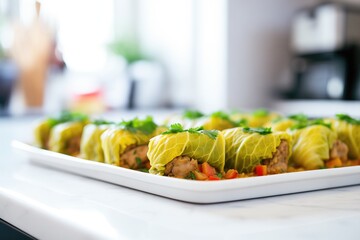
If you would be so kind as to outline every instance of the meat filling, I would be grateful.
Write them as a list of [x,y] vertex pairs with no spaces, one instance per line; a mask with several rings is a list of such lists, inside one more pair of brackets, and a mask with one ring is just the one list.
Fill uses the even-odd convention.
[[281,140],[280,144],[277,148],[275,153],[273,153],[273,158],[265,159],[261,161],[261,164],[266,165],[267,165],[267,173],[270,174],[274,174],[283,173],[287,172],[288,162],[287,160],[289,155],[289,146],[287,141],[283,140]]
[[165,173],[163,173],[167,176],[170,176],[178,178],[185,178],[192,172],[196,170],[198,170],[198,161],[187,156],[180,156],[175,158],[165,166]]
[[133,145],[128,147],[125,151],[120,157],[120,166],[123,167],[133,169],[141,169],[145,168],[149,170],[150,166],[149,160],[147,156],[148,147],[149,146],[145,145],[135,146]]
[[349,150],[347,145],[339,140],[336,140],[333,145],[332,149],[330,151],[330,159],[332,159],[339,158],[344,164],[347,160],[348,152]]
[[73,156],[78,156],[80,152],[80,146],[81,136],[75,136],[68,140],[66,147],[67,146],[65,150],[66,152],[66,154]]

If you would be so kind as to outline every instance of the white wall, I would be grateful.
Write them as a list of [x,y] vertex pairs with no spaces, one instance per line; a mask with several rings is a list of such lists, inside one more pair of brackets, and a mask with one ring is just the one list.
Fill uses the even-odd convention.
[[[169,89],[168,87],[169,101],[176,106],[191,106],[203,109],[207,111],[225,108],[237,108],[244,109],[270,106],[273,100],[272,91],[280,84],[283,77],[287,73],[287,78],[291,78],[290,71],[291,62],[290,45],[290,38],[291,22],[297,10],[317,4],[321,0],[254,0],[250,1],[240,0],[174,0],[170,1],[162,0],[138,0],[140,10],[138,17],[139,35],[146,47],[147,51],[155,54],[165,63],[168,70]],[[357,2],[360,0],[338,0],[343,1]]]
[[138,35],[148,54],[155,56],[165,65],[167,71],[167,90],[162,92],[162,94],[168,94],[169,102],[174,106],[188,106],[193,104],[195,100],[194,67],[194,27],[193,0],[139,0],[138,27]]
[[297,10],[307,6],[312,5],[318,1],[312,0],[274,0],[262,1],[260,0],[248,1],[228,0],[228,19],[227,68],[228,75],[227,82],[227,106],[231,108],[250,108],[268,106],[271,102],[271,92],[286,67],[290,67],[289,39],[291,20]]

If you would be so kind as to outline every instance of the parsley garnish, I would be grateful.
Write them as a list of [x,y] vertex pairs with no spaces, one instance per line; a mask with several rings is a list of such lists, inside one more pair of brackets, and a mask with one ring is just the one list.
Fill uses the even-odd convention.
[[137,165],[142,165],[142,160],[138,157],[135,158]]
[[175,124],[171,124],[168,130],[162,133],[163,134],[165,134],[178,133],[186,131],[184,130],[182,125],[179,123],[173,123]]
[[96,125],[105,125],[114,124],[114,122],[104,120],[100,119],[96,120],[95,119],[92,123]]
[[222,111],[218,111],[211,114],[212,117],[216,117],[221,118],[221,119],[230,121],[230,119],[229,114],[226,113]]
[[184,118],[191,119],[196,119],[200,118],[204,116],[204,114],[198,111],[194,110],[186,110],[183,115]]
[[360,124],[360,120],[355,119],[346,114],[336,114],[336,117],[340,120],[344,121],[351,124],[358,125]]
[[266,109],[261,109],[263,108],[255,110],[252,114],[254,117],[264,117],[269,115],[269,111]]
[[217,130],[204,130],[203,127],[201,127],[185,129],[183,127],[180,123],[177,123],[170,125],[169,129],[161,134],[163,134],[163,135],[167,134],[171,134],[184,132],[195,133],[200,133],[204,134],[213,139],[216,139],[218,132]]
[[196,178],[195,174],[191,171],[192,172],[188,172],[190,173],[186,176],[186,179],[190,179],[195,180]]
[[148,116],[143,120],[137,119],[139,118],[134,118],[133,120],[127,121],[123,121],[118,125],[129,131],[134,132],[140,131],[146,134],[150,134],[154,132],[156,130],[157,126],[154,122],[152,118],[153,117]]
[[223,177],[221,173],[217,173],[216,175],[221,179]]
[[315,125],[321,125],[326,127],[330,129],[331,129],[331,124],[329,123],[324,122],[324,120],[322,119],[312,119],[314,120],[300,121],[292,127],[289,129],[293,130],[300,129]]
[[244,127],[243,130],[243,132],[248,133],[259,133],[261,135],[265,135],[270,134],[272,133],[271,126],[270,128],[260,127],[256,128]]
[[51,126],[52,127],[58,124],[73,121],[77,121],[81,122],[86,121],[88,120],[88,116],[84,114],[75,112],[63,111],[60,115],[60,116],[54,118],[50,118],[47,120]]
[[149,173],[149,170],[145,168],[142,168],[138,169],[138,171],[145,172],[145,173]]
[[201,130],[200,132],[215,140],[218,135],[218,131],[216,130]]
[[288,116],[288,119],[290,119],[301,122],[304,121],[308,121],[309,118],[305,115],[303,114],[295,114],[297,115],[292,115]]
[[221,111],[218,111],[213,113],[209,116],[214,117],[216,117],[224,120],[229,122],[234,126],[243,126],[247,125],[247,120],[245,119],[241,119],[238,121],[233,121],[230,117],[230,115],[226,113]]

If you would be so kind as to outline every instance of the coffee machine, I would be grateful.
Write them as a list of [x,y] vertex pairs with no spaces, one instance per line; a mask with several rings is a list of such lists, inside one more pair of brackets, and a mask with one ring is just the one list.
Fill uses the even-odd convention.
[[288,97],[295,99],[327,99],[350,100],[360,100],[360,8],[353,6],[336,3],[329,2],[323,3],[311,8],[301,10],[296,15],[292,25],[291,43],[293,55],[293,66],[294,86]]

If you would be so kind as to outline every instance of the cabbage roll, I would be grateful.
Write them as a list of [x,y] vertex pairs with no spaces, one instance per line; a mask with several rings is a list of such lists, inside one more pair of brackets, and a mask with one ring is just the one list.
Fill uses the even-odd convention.
[[151,139],[149,145],[148,157],[151,164],[150,173],[155,174],[175,177],[180,178],[196,178],[188,177],[200,174],[199,169],[199,163],[206,163],[215,169],[219,173],[223,172],[225,161],[225,143],[223,135],[218,130],[204,130],[201,128],[194,128],[186,130],[179,124],[172,124],[169,130]]
[[268,111],[267,109],[258,109],[250,113],[236,113],[231,115],[231,119],[235,121],[237,121],[240,119],[245,119],[247,122],[247,126],[250,127],[254,128],[259,127],[263,127],[270,123],[271,123],[271,121],[280,117],[281,117],[281,115],[277,113]]
[[246,125],[246,120],[241,118],[235,121],[231,119],[229,114],[221,111],[214,112],[209,115],[205,115],[198,111],[193,111],[189,110],[184,112],[184,114],[180,117],[175,117],[171,118],[166,121],[167,125],[170,125],[175,123],[179,123],[186,129],[199,127],[203,127],[206,130],[222,130],[235,127]]
[[175,114],[169,117],[164,121],[164,125],[169,126],[175,123],[179,123],[186,128],[190,128],[197,127],[201,126],[203,123],[205,118],[205,114],[199,111],[195,110],[185,110],[182,115],[176,114]]
[[[59,116],[55,117],[48,118],[38,123],[34,130],[34,135],[35,145],[41,148],[48,149],[50,149],[49,142],[50,136],[52,131],[54,127],[60,124],[68,122],[77,122],[86,123],[88,120],[88,116],[87,116],[83,114],[70,112],[64,111],[66,112],[62,112]],[[56,148],[55,146],[54,148],[55,140],[53,138],[52,143],[52,149]]]
[[222,130],[236,127],[246,125],[247,121],[244,119],[240,118],[236,121],[235,121],[231,119],[229,114],[220,111],[212,113],[208,118],[204,120],[204,121],[202,125],[205,130]]
[[287,132],[272,132],[270,128],[251,128],[247,127],[243,128],[239,127],[222,131],[225,139],[226,145],[225,149],[226,153],[226,158],[225,169],[235,169],[241,173],[252,173],[257,165],[267,165],[267,174],[273,174],[282,173],[287,171],[288,161],[291,154],[292,138]]
[[270,127],[271,127],[273,131],[285,131],[292,128],[293,127],[298,124],[305,121],[305,122],[309,120],[307,116],[302,114],[297,114],[299,115],[291,115],[287,117],[280,117],[273,120],[265,126]]
[[108,129],[113,125],[116,123],[99,120],[86,125],[84,128],[81,140],[80,147],[80,154],[82,158],[99,162],[104,162],[104,155],[103,150],[101,144],[101,136],[103,132]]
[[293,152],[289,162],[296,167],[301,167],[308,170],[324,168],[327,161],[337,158],[346,163],[347,158],[348,148],[346,144],[337,139],[337,133],[331,129],[331,125],[326,123],[322,120],[317,119],[306,122],[302,122],[291,131],[294,143],[293,148]]
[[337,132],[339,140],[343,142],[348,146],[349,150],[348,155],[349,159],[353,160],[357,160],[360,159],[360,120],[355,119],[347,115],[343,114],[337,114],[336,117],[336,121],[335,118],[332,122],[333,125],[333,129]]
[[150,139],[165,130],[163,127],[158,127],[153,121],[152,117],[148,117],[143,120],[136,118],[129,121],[124,121],[117,125],[106,130],[101,136],[101,143],[104,153],[104,159],[105,163],[132,169],[136,169],[145,171],[150,168],[148,157],[147,158],[148,144]]

